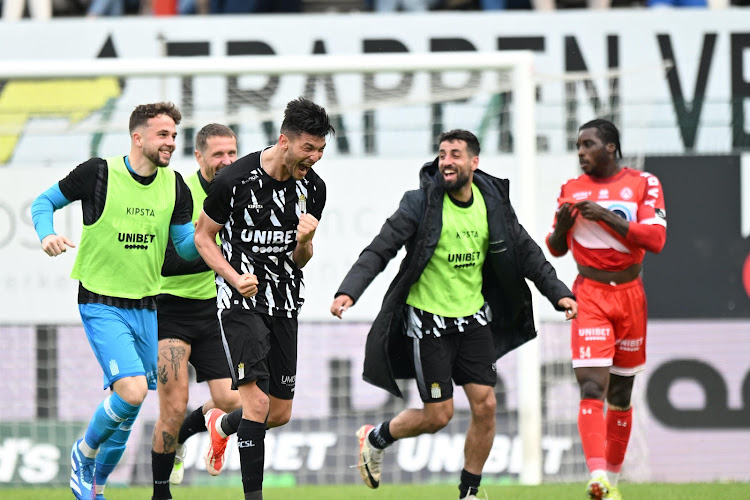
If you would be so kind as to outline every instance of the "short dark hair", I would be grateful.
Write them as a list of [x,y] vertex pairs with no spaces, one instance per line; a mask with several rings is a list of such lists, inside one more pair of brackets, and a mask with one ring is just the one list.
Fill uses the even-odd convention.
[[202,153],[206,150],[207,144],[207,140],[212,137],[228,137],[236,139],[236,134],[232,129],[224,125],[216,123],[210,123],[201,128],[196,134],[195,143],[195,148]]
[[303,97],[298,97],[287,104],[280,130],[282,134],[292,137],[296,137],[304,133],[317,137],[326,137],[329,133],[334,134],[335,130],[330,122],[329,117],[324,108]]
[[476,136],[470,131],[462,129],[455,129],[441,133],[438,139],[438,145],[444,141],[452,142],[458,140],[464,141],[467,145],[467,150],[471,156],[478,156],[480,152],[480,145]]
[[137,128],[146,124],[150,118],[154,118],[160,115],[166,115],[172,118],[177,126],[180,122],[182,117],[180,112],[176,105],[170,102],[159,102],[155,103],[138,105],[131,114],[129,124],[129,130],[131,134]]
[[620,136],[619,131],[615,125],[611,121],[599,118],[598,118],[585,123],[578,128],[579,132],[585,129],[594,128],[597,130],[597,135],[605,144],[610,143],[615,144],[616,148],[615,153],[617,157],[622,158],[622,154],[620,142]]

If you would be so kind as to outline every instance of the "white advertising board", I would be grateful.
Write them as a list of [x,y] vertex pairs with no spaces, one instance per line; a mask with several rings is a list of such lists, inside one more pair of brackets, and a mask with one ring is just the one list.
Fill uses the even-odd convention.
[[[0,29],[0,61],[70,60],[72,65],[99,57],[138,58],[209,56],[405,53],[460,51],[534,50],[538,77],[552,80],[539,88],[537,117],[539,138],[549,153],[569,152],[571,128],[597,114],[612,113],[623,126],[625,151],[665,153],[724,152],[750,145],[745,107],[750,91],[750,13],[747,9],[707,10],[661,10],[570,11],[542,15],[532,12],[451,12],[409,16],[366,14],[351,15],[245,16],[101,19],[94,23],[79,18],[49,23],[11,23]],[[102,156],[118,153],[127,139],[123,134],[128,114],[137,103],[169,99],[184,108],[186,116],[199,122],[225,112],[264,107],[279,109],[290,99],[309,92],[323,105],[369,99],[364,78],[333,79],[333,87],[324,90],[320,79],[307,91],[305,77],[289,75],[277,79],[258,77],[200,77],[186,83],[181,79],[102,78],[80,82],[9,82],[0,88],[0,163],[10,166],[74,164],[88,157],[93,149]],[[340,129],[347,145],[333,144],[332,149],[344,154],[394,156],[431,153],[430,132],[437,119],[427,108],[409,114],[377,111],[375,130],[365,130],[363,112],[345,113]],[[478,127],[484,111],[473,98],[445,106],[443,124],[461,123],[464,128]],[[430,89],[425,82],[380,74],[373,85],[415,100]],[[238,122],[243,148],[257,148],[267,142],[259,123]],[[55,125],[82,127],[83,133],[51,134],[34,131]],[[564,72],[580,72],[590,78],[588,88],[582,80],[570,85],[558,77]],[[116,130],[94,138],[90,130],[100,127]],[[499,149],[499,143],[486,142],[486,151]]]
[[[344,159],[327,154],[317,165],[316,170],[327,183],[327,203],[315,240],[315,258],[305,267],[306,303],[299,318],[303,321],[323,321],[331,319],[329,308],[337,287],[363,248],[371,241],[387,218],[395,211],[404,191],[418,188],[418,170],[430,157],[413,157],[384,161],[372,158]],[[0,184],[8,188],[0,201],[0,254],[5,262],[0,278],[0,324],[76,324],[80,321],[76,305],[77,283],[69,278],[77,249],[71,249],[61,256],[50,258],[42,251],[32,223],[29,208],[34,198],[68,173],[64,168],[10,169],[0,170]],[[537,162],[536,220],[526,220],[521,211],[517,216],[543,248],[543,239],[554,215],[557,192],[564,181],[578,172],[577,159],[571,155],[540,158]],[[360,302],[347,313],[348,318],[367,321],[374,318],[386,289],[404,254],[400,254],[364,294]],[[519,169],[509,156],[481,155],[480,168],[494,175],[511,179],[511,200],[517,209],[522,202]],[[81,206],[77,203],[55,212],[55,231],[79,243],[82,224]],[[571,284],[575,273],[572,257],[552,261],[566,283]],[[561,318],[548,303],[540,302],[540,317]],[[182,161],[176,168],[185,175],[198,166]]]

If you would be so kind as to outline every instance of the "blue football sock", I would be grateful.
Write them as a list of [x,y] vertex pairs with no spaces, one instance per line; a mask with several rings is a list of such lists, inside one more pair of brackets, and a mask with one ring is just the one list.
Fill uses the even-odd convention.
[[133,416],[121,424],[108,440],[102,444],[96,458],[96,463],[95,476],[97,485],[105,485],[109,475],[112,473],[125,451],[127,442],[133,425],[137,416]]
[[138,414],[140,407],[131,405],[122,399],[117,393],[114,392],[102,401],[95,412],[90,422],[85,434],[85,442],[93,449],[98,449],[119,427],[123,423],[132,417],[133,419]]

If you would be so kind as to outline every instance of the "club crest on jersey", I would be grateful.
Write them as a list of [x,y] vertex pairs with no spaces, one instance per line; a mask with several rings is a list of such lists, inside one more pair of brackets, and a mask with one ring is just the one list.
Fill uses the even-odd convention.
[[298,204],[301,213],[306,213],[306,196],[302,194],[299,195]]
[[244,363],[239,363],[238,366],[238,379],[240,379],[244,378]]
[[624,200],[630,200],[633,196],[633,192],[631,188],[626,186],[622,189],[620,193],[620,197]]

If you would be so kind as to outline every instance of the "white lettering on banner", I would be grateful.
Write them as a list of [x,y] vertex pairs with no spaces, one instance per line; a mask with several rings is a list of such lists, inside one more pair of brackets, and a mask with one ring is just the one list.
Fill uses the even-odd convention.
[[[462,469],[465,434],[439,434],[423,435],[416,438],[400,441],[397,456],[398,467],[408,472],[417,472],[425,469],[431,472],[456,472]],[[495,436],[491,451],[483,470],[487,474],[498,474],[503,473],[518,474],[521,469],[522,442],[519,436],[509,436],[500,434]],[[573,442],[572,438],[564,437],[545,436],[541,442],[545,455],[543,467],[545,475],[559,473],[563,455],[572,450]]]
[[[265,470],[284,471],[297,471],[304,468],[311,471],[323,470],[327,453],[336,446],[339,437],[333,432],[282,432],[275,434],[265,434]],[[465,435],[461,433],[452,434],[445,432],[399,441],[396,459],[399,468],[407,472],[459,472],[463,465],[463,451]],[[487,463],[484,468],[485,473],[505,473],[516,474],[520,472],[522,443],[519,436],[496,435]],[[542,443],[544,455],[544,474],[554,474],[559,473],[563,455],[572,450],[573,440],[568,437],[544,436]],[[184,464],[186,468],[202,470],[204,466],[201,451],[208,447],[208,437],[204,433],[191,437]],[[226,468],[230,471],[240,471],[240,463],[235,438],[234,434],[227,445]]]
[[16,472],[24,483],[39,484],[51,481],[57,476],[60,457],[60,451],[56,446],[49,444],[34,444],[30,438],[7,438],[0,445],[0,483],[9,483]]
[[[738,55],[748,48],[747,35],[750,18],[748,10],[717,10],[673,13],[681,19],[665,33],[661,14],[653,11],[555,13],[542,17],[532,12],[514,12],[496,16],[483,13],[431,13],[412,17],[394,16],[387,23],[373,22],[373,16],[325,15],[326,33],[308,30],[316,15],[270,18],[248,33],[244,19],[175,19],[157,23],[144,19],[113,20],[94,26],[84,20],[38,25],[5,26],[0,35],[0,46],[14,48],[4,58],[26,60],[49,58],[62,61],[89,59],[103,46],[116,47],[115,58],[161,57],[166,46],[168,58],[194,55],[197,45],[202,56],[293,55],[312,53],[317,45],[332,55],[399,52],[408,53],[446,50],[446,35],[438,28],[443,20],[462,20],[473,29],[449,44],[476,51],[496,51],[499,46],[535,48],[535,66],[549,77],[572,71],[588,73],[592,78],[572,84],[561,78],[539,93],[538,102],[555,110],[546,114],[557,128],[539,131],[552,152],[573,151],[566,123],[580,124],[585,117],[599,115],[607,109],[619,116],[642,116],[642,102],[671,107],[671,112],[657,114],[669,122],[657,129],[639,126],[628,128],[629,148],[675,152],[731,151],[748,143],[747,125],[739,120],[709,120],[732,107],[737,117],[745,104],[746,62]],[[304,94],[307,85],[321,83],[319,78],[285,74],[272,83],[264,77],[125,78],[121,90],[114,77],[90,82],[87,91],[76,91],[82,111],[64,111],[39,104],[32,86],[12,90],[34,105],[14,127],[0,154],[0,162],[18,165],[58,162],[74,165],[89,154],[90,133],[83,133],[65,139],[65,147],[59,146],[53,133],[32,140],[27,122],[48,123],[62,120],[73,125],[87,117],[95,120],[106,106],[114,105],[113,116],[126,115],[143,95],[156,95],[182,105],[188,91],[196,116],[207,110],[220,113],[282,108],[289,97]],[[359,111],[342,114],[341,138],[347,154],[377,153],[394,155],[406,152],[432,154],[430,126],[404,132],[398,141],[387,140],[390,126],[437,118],[429,112],[410,114],[377,111],[378,128],[354,132],[363,115]],[[341,79],[331,76],[332,87],[314,97],[327,107],[335,100],[344,107],[390,93],[406,98],[432,92],[424,78],[398,79],[396,85],[382,75]],[[100,147],[113,155],[120,150],[127,133],[104,133]],[[450,113],[461,114],[477,103],[469,99],[450,103]],[[256,126],[249,144],[265,143],[265,133]],[[562,95],[578,100],[576,106],[558,106]],[[192,148],[179,148],[174,159],[191,157]],[[208,29],[216,34],[209,41],[194,34]],[[255,120],[239,120],[242,136]],[[60,96],[44,100],[54,104],[69,101]],[[68,86],[52,87],[51,92],[69,92]],[[17,39],[34,39],[36,44],[16,44]],[[663,71],[668,60],[674,63],[673,71]],[[440,75],[441,86],[449,87],[446,76]],[[616,76],[604,76],[610,70],[623,72]],[[5,93],[23,83],[5,86]],[[291,31],[298,35],[291,39],[283,35]],[[232,98],[237,95],[245,97],[240,104]],[[482,144],[486,151],[498,144]],[[74,158],[61,158],[60,153],[71,154]],[[363,132],[375,135],[364,141]]]
[[[267,432],[264,442],[266,459],[264,466],[265,470],[288,471],[294,471],[303,468],[312,471],[321,470],[324,466],[327,452],[336,445],[338,438],[334,432],[281,432],[272,434]],[[204,469],[202,451],[208,448],[208,434],[202,433],[190,438],[190,444],[187,448],[187,454],[184,461],[186,469]],[[232,471],[240,471],[240,463],[236,435],[232,435],[227,445],[226,460],[226,469]]]

